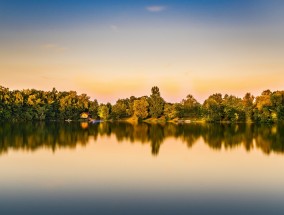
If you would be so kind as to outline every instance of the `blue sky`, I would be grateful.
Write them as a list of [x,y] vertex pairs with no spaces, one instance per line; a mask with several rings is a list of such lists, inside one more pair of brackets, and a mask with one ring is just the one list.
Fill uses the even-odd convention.
[[15,89],[29,88],[50,89],[54,86],[60,90],[76,90],[80,93],[85,93],[102,101],[114,101],[119,97],[149,94],[151,86],[158,85],[167,101],[179,101],[189,93],[201,100],[216,92],[235,94],[241,97],[246,92],[259,93],[266,88],[277,89],[283,87],[284,73],[284,45],[283,41],[284,1],[278,0],[189,0],[163,1],[149,0],[123,1],[49,0],[0,0],[0,65],[1,85]]
[[[178,20],[186,23],[188,19],[195,19],[198,21],[210,24],[216,22],[215,24],[219,23],[244,24],[251,22],[264,21],[267,16],[275,10],[279,10],[279,6],[283,8],[283,2],[279,0],[188,0],[164,1],[151,0],[137,1],[124,0],[120,1],[108,0],[91,1],[83,0],[28,0],[0,0],[1,27],[12,28],[23,28],[32,27],[36,28],[61,27],[65,25],[78,24],[101,24],[110,21],[116,20],[131,23],[131,19],[144,19],[146,20],[157,19],[157,13],[160,13],[159,17],[162,21],[169,20]],[[159,10],[151,10],[151,7],[155,7]],[[143,10],[148,7],[150,10]],[[151,15],[146,12],[153,12]]]

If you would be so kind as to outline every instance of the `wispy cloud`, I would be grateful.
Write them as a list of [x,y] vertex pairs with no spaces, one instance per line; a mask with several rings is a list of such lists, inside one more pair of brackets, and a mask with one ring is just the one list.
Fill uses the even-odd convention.
[[113,31],[117,32],[119,28],[117,28],[119,27],[115,25],[111,25],[110,27],[112,31]]
[[67,50],[67,48],[56,44],[50,43],[45,43],[47,44],[43,44],[39,47],[41,47],[41,49],[50,51],[63,52]]
[[160,12],[166,10],[166,6],[157,5],[154,5],[146,7],[146,10],[150,12]]

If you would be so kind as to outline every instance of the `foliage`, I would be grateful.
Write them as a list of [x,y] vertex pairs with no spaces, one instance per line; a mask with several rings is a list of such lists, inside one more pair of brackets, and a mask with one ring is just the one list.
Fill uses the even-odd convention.
[[119,99],[116,103],[116,104],[112,106],[112,110],[111,115],[113,119],[119,119],[124,118],[129,116],[127,112],[127,111],[129,108],[129,99]]
[[200,115],[200,110],[201,106],[195,98],[190,94],[188,95],[187,95],[186,99],[183,99],[181,103],[182,105],[183,111],[182,115],[183,117],[198,118]]
[[203,107],[203,111],[208,121],[222,121],[224,117],[224,110],[223,103],[222,94],[218,93],[216,94],[210,95],[208,99],[204,101]]
[[144,97],[141,98],[134,101],[133,109],[134,111],[134,115],[139,119],[145,119],[148,115],[148,111],[149,103],[148,103],[146,98]]
[[254,112],[254,117],[255,121],[264,122],[272,122],[272,110],[271,95],[272,94],[270,90],[264,90],[261,95],[256,97]]
[[160,96],[160,92],[158,87],[157,86],[153,86],[151,90],[152,94],[150,95],[149,102],[149,113],[151,117],[157,118],[161,116],[162,116],[165,102],[163,98]]
[[107,105],[101,104],[98,109],[98,115],[101,119],[106,120],[109,118],[109,107]]
[[85,94],[78,95],[76,91],[64,92],[59,92],[54,88],[50,91],[42,91],[33,89],[9,91],[9,88],[0,87],[0,120],[24,121],[35,120],[55,120],[74,119],[78,119],[81,113],[85,111],[89,112],[96,117],[98,104],[96,100],[90,102],[90,98]]
[[277,92],[273,92],[270,96],[271,104],[271,108],[273,111],[272,119],[275,121],[276,120],[283,121],[284,119],[284,91],[275,91]]
[[252,122],[253,107],[254,97],[252,94],[248,93],[247,92],[243,98],[242,103],[243,101],[243,106],[245,113],[246,122]]
[[224,120],[227,121],[236,122],[241,121],[245,121],[245,112],[242,99],[236,97],[231,95],[225,95],[225,96],[222,103],[224,108]]
[[231,122],[251,122],[270,123],[284,121],[284,91],[278,91],[272,92],[268,90],[263,91],[260,96],[254,97],[251,93],[246,93],[242,99],[232,95],[226,95],[223,97],[221,93],[212,94],[206,99],[202,105],[190,94],[179,103],[166,103],[160,94],[159,88],[155,86],[151,90],[151,95],[138,98],[131,96],[130,98],[118,99],[114,105],[110,103],[99,105],[96,99],[92,100],[85,94],[78,95],[76,91],[58,91],[54,88],[50,91],[46,91],[31,89],[17,90],[13,90],[0,86],[0,121],[46,121],[65,120],[69,119],[74,120],[79,120],[81,112],[87,112],[92,119],[100,118],[104,120],[112,119],[116,120],[135,116],[140,119],[145,119],[150,117],[157,118],[162,117],[168,120],[179,118],[184,118],[193,120],[204,119],[211,122],[220,122],[224,121]]
[[169,103],[165,103],[164,108],[164,115],[168,121],[169,120],[176,118],[178,115],[177,108],[176,110],[176,105],[174,104]]

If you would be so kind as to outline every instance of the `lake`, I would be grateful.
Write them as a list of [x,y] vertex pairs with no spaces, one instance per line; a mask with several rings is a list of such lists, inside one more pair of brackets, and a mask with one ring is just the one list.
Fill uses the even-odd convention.
[[52,122],[48,123],[2,123],[0,129],[0,214],[186,214],[284,214],[284,125],[212,124],[156,124],[102,123],[92,124],[75,122],[65,123]]

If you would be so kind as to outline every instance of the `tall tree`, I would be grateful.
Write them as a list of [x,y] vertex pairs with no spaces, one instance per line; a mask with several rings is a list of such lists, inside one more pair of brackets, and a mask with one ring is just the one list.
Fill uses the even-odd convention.
[[254,96],[250,93],[246,93],[244,97],[243,98],[243,104],[245,113],[246,121],[247,122],[252,122],[253,107],[254,103],[253,104],[254,100]]
[[158,87],[157,86],[153,86],[151,90],[152,94],[150,95],[149,102],[149,108],[150,116],[156,118],[160,117],[163,113],[164,106],[165,102],[163,98],[160,96],[160,92]]
[[90,101],[89,104],[89,110],[88,110],[90,115],[91,115],[92,118],[96,119],[98,115],[98,107],[99,109],[98,101],[95,99],[94,101]]

